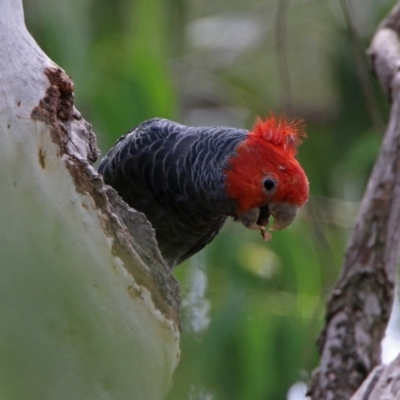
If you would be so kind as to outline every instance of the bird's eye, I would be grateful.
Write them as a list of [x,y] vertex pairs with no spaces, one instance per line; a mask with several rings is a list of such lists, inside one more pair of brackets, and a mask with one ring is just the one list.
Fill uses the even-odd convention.
[[274,189],[276,185],[276,184],[275,180],[271,178],[268,178],[264,180],[264,186],[267,191],[270,191]]

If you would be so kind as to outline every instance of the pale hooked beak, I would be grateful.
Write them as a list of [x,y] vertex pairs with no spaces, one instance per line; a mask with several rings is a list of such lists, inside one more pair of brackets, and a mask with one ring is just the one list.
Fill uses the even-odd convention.
[[275,204],[274,203],[258,208],[253,208],[242,214],[238,215],[238,218],[244,226],[250,229],[258,230],[261,228],[267,228],[269,224],[269,217],[273,215],[274,221],[272,225],[269,229],[272,230],[280,230],[285,228],[293,222],[298,212],[298,207],[294,205],[284,204]]
[[260,208],[254,208],[238,215],[238,218],[242,224],[246,227],[250,229],[258,230],[261,228],[260,227],[257,222],[258,222],[259,217],[260,213]]
[[294,220],[297,214],[298,210],[298,206],[286,204],[269,204],[269,210],[270,214],[274,217],[274,221],[270,229],[273,230],[281,230],[285,228],[291,224]]

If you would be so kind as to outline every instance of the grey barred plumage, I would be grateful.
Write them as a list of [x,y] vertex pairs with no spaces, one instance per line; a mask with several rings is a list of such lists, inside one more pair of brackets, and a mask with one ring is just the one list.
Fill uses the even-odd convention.
[[113,187],[130,206],[145,214],[154,227],[159,247],[164,258],[171,268],[180,263],[206,246],[218,233],[228,216],[234,215],[236,204],[228,198],[224,189],[226,177],[224,172],[229,166],[229,158],[233,155],[238,144],[246,139],[249,131],[224,127],[189,127],[164,119],[155,118],[144,122],[131,132],[120,138],[115,145],[102,160],[98,168],[106,183]]

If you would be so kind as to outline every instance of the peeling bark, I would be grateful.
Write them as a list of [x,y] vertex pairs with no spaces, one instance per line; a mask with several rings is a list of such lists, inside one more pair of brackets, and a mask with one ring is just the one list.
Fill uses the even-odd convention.
[[74,107],[74,85],[71,79],[42,52],[25,28],[21,0],[3,0],[0,16],[0,225],[0,337],[0,394],[8,399],[79,398],[91,399],[112,398],[162,399],[166,393],[179,358],[179,286],[161,257],[152,228],[144,215],[132,209],[105,183],[92,165],[98,156],[96,139],[91,127]]
[[[31,114],[32,119],[42,121],[49,126],[52,140],[60,147],[59,157],[63,158],[66,165],[75,183],[78,192],[92,197],[101,213],[103,221],[103,227],[114,241],[113,250],[114,254],[123,260],[125,266],[133,275],[139,284],[146,286],[152,294],[153,299],[158,307],[179,326],[179,287],[177,282],[166,265],[158,249],[153,229],[144,215],[129,207],[117,194],[112,188],[104,184],[101,176],[93,168],[91,164],[96,161],[99,154],[96,143],[96,138],[91,127],[74,107],[74,85],[71,79],[59,68],[55,66],[46,68],[43,73],[48,77],[50,86],[46,89],[46,95],[34,109]],[[45,156],[43,152],[39,154],[39,161],[44,168],[45,162]]]
[[[349,242],[341,275],[329,298],[326,315],[326,324],[318,341],[321,357],[320,365],[314,372],[308,393],[313,400],[348,400],[373,369],[375,375],[365,384],[368,392],[377,380],[381,369],[374,369],[380,363],[381,357],[381,343],[390,315],[394,298],[394,289],[400,252],[400,100],[399,84],[400,46],[398,35],[393,29],[400,26],[400,8],[398,4],[379,28],[372,42],[369,52],[373,68],[384,90],[389,96],[392,102],[390,119],[380,152],[368,184],[354,229]],[[361,399],[386,399],[386,397],[372,397],[368,394]]]

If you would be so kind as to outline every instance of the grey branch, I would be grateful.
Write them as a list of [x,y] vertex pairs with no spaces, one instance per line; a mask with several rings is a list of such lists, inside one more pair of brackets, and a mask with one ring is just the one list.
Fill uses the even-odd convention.
[[[327,307],[326,324],[319,339],[319,346],[321,357],[320,365],[314,373],[310,386],[309,393],[313,400],[348,400],[371,372],[380,364],[381,354],[381,343],[392,308],[397,267],[399,259],[400,227],[400,84],[400,45],[397,32],[400,25],[400,2],[379,26],[368,52],[372,62],[372,66],[383,88],[392,102],[390,118],[380,153],[376,162],[365,193],[353,232],[350,238],[341,275],[330,296]],[[380,381],[379,377],[368,382],[367,389],[372,393],[371,385],[376,381]],[[378,399],[367,394],[368,397],[357,397],[365,400]]]
[[400,384],[400,356],[398,356],[389,366],[385,367],[381,365],[376,367],[371,373],[359,389],[351,399],[352,400],[394,400],[398,399]]

